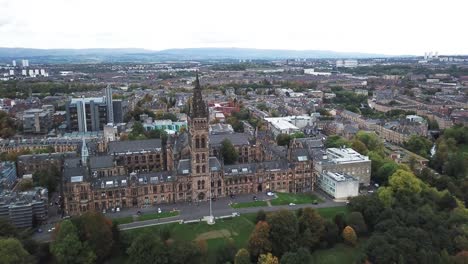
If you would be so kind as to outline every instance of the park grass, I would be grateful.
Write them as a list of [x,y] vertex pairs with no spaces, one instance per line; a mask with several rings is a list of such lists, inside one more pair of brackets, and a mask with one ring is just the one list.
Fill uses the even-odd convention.
[[[223,219],[217,219],[215,225],[209,225],[205,222],[199,222],[186,224],[172,223],[163,225],[159,225],[123,231],[123,234],[128,243],[143,233],[151,233],[157,235],[163,230],[169,231],[173,239],[178,240],[196,241],[201,235],[209,233],[221,234],[218,236],[214,236],[210,239],[206,239],[207,247],[207,258],[206,263],[216,263],[216,258],[217,250],[229,243],[233,243],[238,248],[243,248],[247,247],[249,237],[255,226],[256,213],[249,213],[247,214],[242,214],[238,217]],[[351,263],[349,259],[355,259],[353,249],[342,244],[339,244],[333,248],[314,252],[313,257],[319,261],[311,263]],[[332,219],[338,213],[348,214],[349,210],[345,205],[340,207],[322,208],[316,208],[317,212],[323,217],[327,219]],[[328,261],[334,260],[334,255],[341,259],[347,260],[343,262],[321,262],[321,257]],[[345,249],[343,253],[339,251]]]
[[333,247],[328,249],[323,249],[315,250],[312,254],[312,258],[310,263],[317,264],[333,264],[337,263],[344,264],[351,264],[360,263],[361,257],[363,253],[363,248],[365,244],[365,241],[360,241],[356,247],[352,247],[342,243],[337,244]]
[[138,215],[137,221],[142,221],[155,219],[159,219],[164,218],[177,216],[179,215],[179,211],[166,211],[168,212],[154,213],[145,213],[139,216]]
[[267,202],[265,201],[252,201],[250,202],[235,203],[231,204],[232,209],[233,208],[237,208],[235,209],[241,208],[258,207],[262,207],[267,206]]
[[118,224],[118,225],[123,224],[125,224],[132,223],[134,219],[133,220],[133,216],[127,216],[129,217],[114,218],[113,217],[112,222]]
[[[166,211],[168,212],[154,213],[148,213],[140,215],[135,218],[135,221],[142,221],[172,217],[177,216],[179,215],[179,211]],[[134,217],[132,216],[126,216],[128,217],[116,218],[112,219],[112,223],[113,222],[120,225],[121,224],[126,224],[134,222]]]
[[321,216],[326,219],[333,220],[336,214],[341,213],[345,214],[346,216],[349,212],[349,208],[346,206],[338,206],[340,207],[336,207],[318,208],[316,209]]
[[280,192],[276,193],[277,198],[270,201],[273,206],[280,205],[287,205],[291,203],[298,204],[306,204],[313,203],[314,201],[318,202],[322,202],[323,201],[316,196],[310,193],[281,193]]

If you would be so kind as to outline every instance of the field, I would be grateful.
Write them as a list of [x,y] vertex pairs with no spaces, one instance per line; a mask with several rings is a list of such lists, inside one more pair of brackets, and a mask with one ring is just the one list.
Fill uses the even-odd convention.
[[273,206],[276,205],[287,205],[291,203],[298,204],[307,204],[315,202],[321,202],[321,200],[314,195],[313,194],[303,193],[297,193],[299,194],[291,193],[276,193],[277,198],[276,198],[270,201]]
[[[183,224],[175,223],[164,225],[154,226],[124,231],[124,235],[129,242],[140,234],[149,232],[156,234],[165,229],[170,231],[172,238],[176,239],[193,241],[204,240],[207,242],[208,250],[208,258],[207,263],[215,263],[216,251],[221,246],[226,244],[230,238],[237,248],[246,247],[247,242],[254,227],[256,213],[244,214],[238,217],[221,220],[217,220],[214,225],[209,225],[204,222],[199,223]],[[335,214],[340,212],[347,213],[348,209],[345,207],[336,207],[332,208],[320,208],[316,210],[325,218],[332,218]],[[330,249],[319,253],[326,256],[327,252],[333,256],[334,252]],[[353,251],[352,248],[345,252]]]
[[179,215],[179,211],[167,211],[169,212],[155,213],[148,213],[137,216],[136,216],[135,220],[133,216],[131,216],[125,217],[112,219],[113,222],[118,224],[122,224],[131,223],[135,221],[143,221],[147,220],[158,219],[176,216]]
[[323,249],[317,250],[312,253],[312,259],[311,263],[318,264],[333,264],[337,263],[344,264],[348,264],[360,263],[359,261],[362,253],[362,248],[365,242],[360,241],[357,247],[351,247],[347,245],[341,243],[336,245],[332,248],[328,249]]
[[252,202],[235,203],[234,203],[230,206],[233,208],[239,208],[256,207],[260,207],[267,206],[267,202],[265,201],[250,201]]

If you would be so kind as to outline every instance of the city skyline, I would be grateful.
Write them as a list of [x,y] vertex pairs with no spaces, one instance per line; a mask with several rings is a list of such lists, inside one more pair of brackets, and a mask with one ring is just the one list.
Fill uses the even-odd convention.
[[442,4],[435,1],[429,1],[423,4],[403,1],[361,1],[357,4],[338,0],[310,4],[305,1],[299,1],[289,4],[277,1],[261,2],[236,1],[222,4],[216,1],[206,0],[193,2],[185,1],[175,1],[168,3],[155,3],[151,1],[100,1],[96,3],[90,0],[74,1],[45,0],[40,2],[28,0],[0,0],[0,47],[16,47],[50,49],[59,48],[141,48],[153,50],[161,50],[175,48],[224,47],[294,50],[328,50],[340,52],[351,52],[374,53],[388,55],[422,55],[426,52],[431,51],[446,55],[468,54],[468,48],[462,45],[468,41],[468,36],[463,35],[463,11],[467,8],[468,4],[460,1],[447,1]]

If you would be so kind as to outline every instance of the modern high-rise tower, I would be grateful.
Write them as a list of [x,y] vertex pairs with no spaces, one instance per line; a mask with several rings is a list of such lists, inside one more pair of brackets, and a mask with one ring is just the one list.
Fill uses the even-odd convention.
[[106,101],[107,107],[108,119],[108,123],[114,123],[114,114],[113,110],[112,93],[112,89],[111,85],[108,85],[105,90]]

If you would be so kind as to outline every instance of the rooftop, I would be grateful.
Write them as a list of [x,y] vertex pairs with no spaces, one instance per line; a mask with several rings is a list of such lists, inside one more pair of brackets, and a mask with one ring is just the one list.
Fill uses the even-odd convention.
[[120,153],[133,152],[154,151],[152,150],[160,151],[162,146],[161,139],[150,139],[149,140],[145,140],[123,141],[115,141],[109,142],[109,153]]
[[337,163],[350,163],[354,162],[367,161],[369,160],[368,156],[365,156],[360,154],[351,148],[328,148],[326,151],[327,158],[332,162]]

